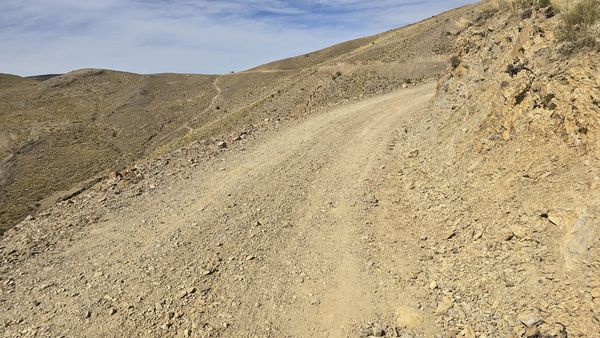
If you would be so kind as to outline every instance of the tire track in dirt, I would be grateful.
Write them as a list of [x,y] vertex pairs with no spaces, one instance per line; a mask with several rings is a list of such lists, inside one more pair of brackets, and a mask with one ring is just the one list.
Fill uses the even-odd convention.
[[[360,238],[359,225],[364,224],[368,180],[402,119],[428,100],[434,94],[434,84],[425,85],[369,99],[316,114],[301,122],[261,136],[242,152],[230,151],[180,177],[175,174],[167,181],[159,181],[153,192],[134,198],[122,198],[120,211],[105,214],[101,220],[87,227],[72,241],[57,244],[52,251],[32,257],[21,266],[15,289],[6,300],[6,319],[27,313],[32,301],[39,305],[36,311],[53,314],[43,320],[44,331],[69,336],[139,336],[151,337],[183,335],[244,337],[257,335],[272,336],[348,336],[355,332],[355,326],[394,310],[386,299],[398,299],[380,291],[375,293],[377,282],[365,267],[369,251]],[[40,280],[65,292],[48,293],[34,284]],[[53,308],[54,304],[67,304],[59,310]],[[53,262],[51,269],[46,267],[48,260]]]

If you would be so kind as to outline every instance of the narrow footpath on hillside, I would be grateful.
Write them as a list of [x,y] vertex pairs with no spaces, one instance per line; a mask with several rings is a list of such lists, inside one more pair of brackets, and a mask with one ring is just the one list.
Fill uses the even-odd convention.
[[[181,126],[169,133],[165,135],[161,138],[160,143],[164,142],[165,140],[169,140],[174,138],[177,136],[181,136],[190,132],[193,130],[193,125],[197,123],[199,119],[203,118],[209,110],[216,108],[216,103],[220,96],[222,92],[222,90],[218,84],[218,80],[219,80],[221,76],[215,76],[215,79],[213,80],[212,85],[215,89],[216,93],[211,100],[210,104],[203,110],[194,115],[191,119]],[[203,94],[200,94],[201,97]]]

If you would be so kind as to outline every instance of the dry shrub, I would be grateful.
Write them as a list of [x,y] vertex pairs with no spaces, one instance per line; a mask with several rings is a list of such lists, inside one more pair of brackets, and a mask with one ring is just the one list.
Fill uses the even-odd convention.
[[486,5],[491,9],[497,11],[509,11],[512,13],[516,13],[523,9],[527,9],[535,7],[539,8],[543,8],[549,6],[551,1],[549,0],[489,0]]
[[460,30],[463,31],[472,25],[473,25],[473,22],[469,19],[465,17],[461,17],[456,23]]
[[[488,12],[509,11],[514,14],[537,8],[544,8],[551,5],[557,12],[560,12],[563,22],[558,33],[559,42],[571,42],[569,49],[573,49],[576,47],[594,47],[600,45],[600,37],[596,31],[600,23],[600,0],[489,0],[484,3],[483,11]],[[530,17],[527,15],[522,18]]]
[[563,23],[558,34],[559,41],[574,43],[575,47],[594,47],[598,42],[592,28],[600,19],[600,3],[596,0],[582,0],[576,1],[558,0],[555,5],[561,11]]

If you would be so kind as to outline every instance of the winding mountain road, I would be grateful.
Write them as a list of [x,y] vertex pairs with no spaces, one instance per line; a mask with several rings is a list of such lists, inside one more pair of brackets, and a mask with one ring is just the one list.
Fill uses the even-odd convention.
[[[334,337],[351,336],[357,326],[408,307],[411,291],[392,286],[383,287],[370,271],[374,261],[387,261],[408,272],[412,263],[406,258],[383,255],[368,244],[364,225],[380,211],[370,183],[373,172],[385,166],[390,145],[407,114],[417,111],[434,95],[435,84],[427,84],[331,109],[278,131],[263,135],[248,145],[247,151],[229,151],[195,169],[192,174],[165,185],[158,183],[154,191],[131,200],[123,196],[124,207],[117,213],[109,213],[85,228],[72,241],[56,243],[53,250],[32,257],[21,266],[14,291],[6,297],[2,320],[29,313],[24,324],[35,318],[39,331],[53,335],[113,337],[122,336],[207,336],[218,333],[232,337],[271,336],[275,337],[328,336]],[[394,225],[384,218],[377,227],[383,231]]]

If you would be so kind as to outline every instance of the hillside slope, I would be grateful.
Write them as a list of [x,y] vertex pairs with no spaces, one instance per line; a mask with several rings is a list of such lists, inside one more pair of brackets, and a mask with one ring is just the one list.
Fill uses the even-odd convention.
[[[223,114],[211,121],[199,121],[188,133],[155,149],[155,158],[140,162],[8,230],[0,243],[0,328],[6,337],[37,336],[243,337],[248,336],[285,337],[310,336],[345,337],[599,337],[600,326],[600,159],[598,138],[600,55],[597,49],[559,41],[557,35],[563,17],[550,8],[527,7],[512,11],[492,11],[484,4],[444,14],[457,19],[443,52],[452,60],[436,79],[437,70],[414,86],[385,87],[373,79],[390,73],[369,60],[372,46],[386,46],[378,55],[382,57],[396,46],[403,34],[391,32],[349,52],[335,46],[307,69],[304,58],[284,60],[235,75],[252,80],[256,87],[246,88],[229,75],[215,79],[220,91],[213,103]],[[275,73],[282,87],[267,91]],[[315,88],[309,96],[295,96],[303,88]],[[423,22],[405,29],[425,29]],[[361,83],[364,74],[376,76]],[[399,65],[391,61],[388,71]],[[298,101],[285,101],[288,94]]]
[[0,75],[0,203],[0,233],[27,216],[81,190],[109,172],[119,170],[139,160],[168,152],[194,141],[212,144],[225,139],[234,139],[241,133],[265,127],[265,118],[272,122],[305,116],[323,107],[370,95],[385,93],[399,88],[407,81],[418,81],[438,76],[443,72],[448,58],[446,53],[451,44],[451,33],[457,31],[456,21],[468,8],[449,12],[410,26],[371,37],[346,42],[330,48],[298,57],[276,62],[237,74],[215,75],[160,74],[142,75],[104,70],[81,70],[58,76],[23,78],[7,75]]

